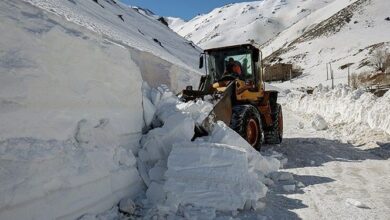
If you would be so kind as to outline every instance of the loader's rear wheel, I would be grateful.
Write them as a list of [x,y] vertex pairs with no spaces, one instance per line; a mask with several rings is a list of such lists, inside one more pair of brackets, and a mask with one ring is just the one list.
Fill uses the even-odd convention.
[[283,115],[282,108],[280,104],[277,104],[275,112],[273,112],[273,117],[274,121],[272,125],[265,133],[265,143],[270,144],[279,144],[282,142],[283,138]]
[[232,119],[230,127],[243,137],[249,144],[257,150],[260,150],[263,139],[263,131],[261,125],[261,120],[260,115],[258,111],[254,106],[250,105],[241,105],[237,106],[234,106],[232,110],[233,110]]

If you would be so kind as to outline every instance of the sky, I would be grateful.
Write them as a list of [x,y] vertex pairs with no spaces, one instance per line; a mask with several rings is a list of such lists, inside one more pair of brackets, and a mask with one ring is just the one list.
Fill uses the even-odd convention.
[[230,3],[247,2],[251,0],[121,0],[125,3],[133,6],[137,6],[149,9],[158,15],[163,16],[179,17],[185,20],[189,20],[198,15],[198,14],[202,14],[207,13],[214,9],[214,8],[223,6]]

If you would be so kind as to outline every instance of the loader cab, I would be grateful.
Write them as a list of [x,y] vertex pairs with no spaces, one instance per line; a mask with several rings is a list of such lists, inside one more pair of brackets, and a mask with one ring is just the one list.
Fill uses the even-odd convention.
[[[204,54],[206,62],[206,70],[212,82],[217,82],[221,80],[224,80],[226,76],[235,76],[241,80],[249,83],[253,83],[257,88],[261,79],[261,55],[259,49],[249,44],[245,45],[239,45],[219,48],[215,48],[206,50]],[[200,62],[200,67],[203,67],[203,56]],[[241,69],[238,73],[237,69]],[[233,65],[235,70],[233,72]]]

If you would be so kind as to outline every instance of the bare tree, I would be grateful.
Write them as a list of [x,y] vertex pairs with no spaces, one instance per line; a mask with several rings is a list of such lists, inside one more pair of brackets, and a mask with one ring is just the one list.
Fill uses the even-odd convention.
[[385,70],[389,67],[390,63],[390,55],[387,49],[378,49],[374,50],[371,58],[371,62],[376,70],[378,71],[385,72]]

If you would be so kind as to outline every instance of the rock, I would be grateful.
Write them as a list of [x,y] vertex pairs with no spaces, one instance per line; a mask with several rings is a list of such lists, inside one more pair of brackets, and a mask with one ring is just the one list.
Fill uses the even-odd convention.
[[132,199],[128,198],[125,198],[121,200],[119,204],[119,210],[122,212],[129,214],[134,214],[136,210],[136,206]]

